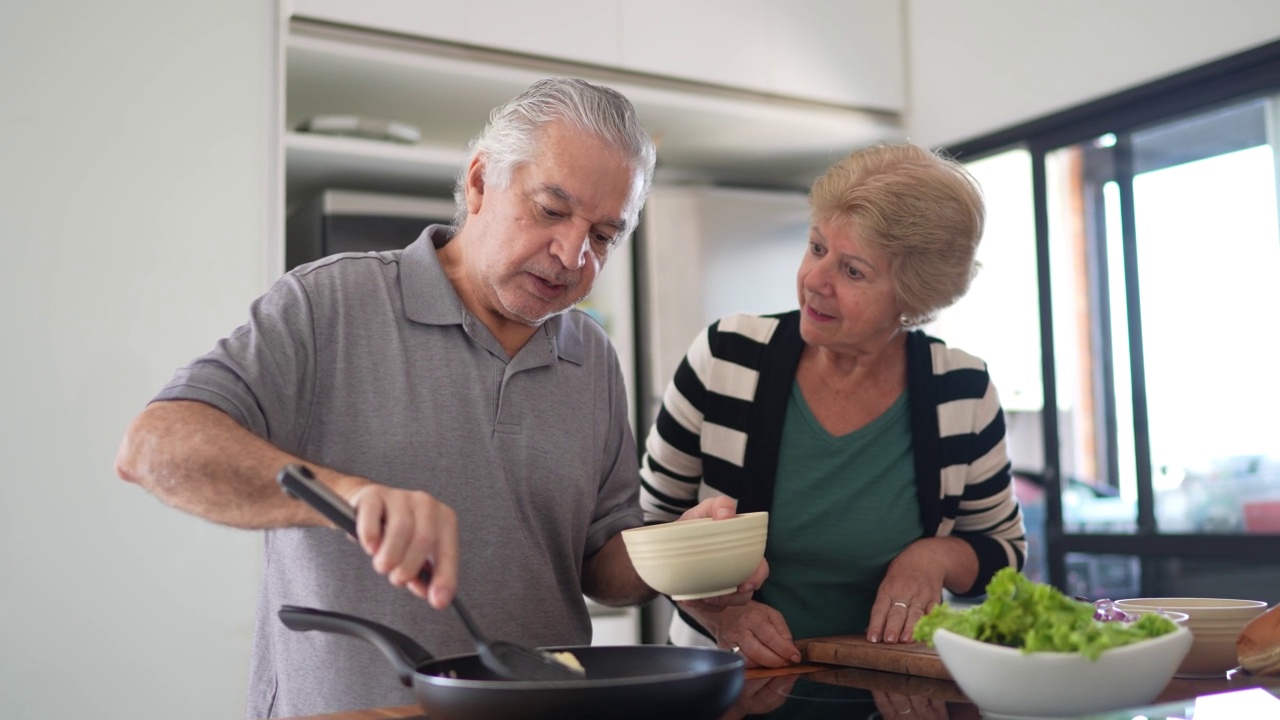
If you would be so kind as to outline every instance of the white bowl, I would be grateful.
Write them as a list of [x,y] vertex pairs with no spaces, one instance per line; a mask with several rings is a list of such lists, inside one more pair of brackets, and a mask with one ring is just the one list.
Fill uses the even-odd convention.
[[1039,652],[1025,653],[1019,649],[982,642],[942,629],[934,632],[933,643],[945,666],[961,689],[987,716],[1054,718],[1109,711],[1149,703],[1161,693],[1192,644],[1192,633],[1184,627],[1178,627],[1173,633],[1106,650],[1094,661],[1078,653]]
[[1137,608],[1130,608],[1125,611],[1132,621],[1138,617],[1145,614],[1159,614],[1167,618],[1176,624],[1182,626],[1187,626],[1189,619],[1189,615],[1184,612],[1170,610],[1162,608],[1157,609]]
[[1124,611],[1162,609],[1184,613],[1189,616],[1185,626],[1193,633],[1194,641],[1190,651],[1176,672],[1178,677],[1195,678],[1224,677],[1226,672],[1238,665],[1236,642],[1244,626],[1252,619],[1267,610],[1267,603],[1260,601],[1233,599],[1172,597],[1168,598],[1139,598],[1116,600],[1114,606]]
[[674,522],[626,530],[622,533],[625,546],[641,579],[652,588],[677,600],[690,600],[732,593],[756,568],[763,557],[767,536],[768,512],[756,512],[721,520],[703,519]]

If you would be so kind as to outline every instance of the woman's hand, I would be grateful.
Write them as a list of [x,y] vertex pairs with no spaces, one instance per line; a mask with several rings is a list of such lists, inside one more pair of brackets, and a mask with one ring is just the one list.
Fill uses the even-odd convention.
[[944,560],[932,552],[924,539],[914,542],[901,552],[890,564],[880,585],[872,608],[866,635],[869,642],[906,643],[913,642],[913,630],[920,618],[940,602],[945,572],[940,563]]
[[689,613],[717,639],[718,646],[738,653],[747,661],[747,667],[781,667],[799,662],[802,656],[794,643],[790,630],[782,616],[776,609],[754,600],[742,605],[709,611],[694,601],[678,602],[682,609]]
[[[685,608],[696,607],[705,612],[717,612],[725,608],[744,605],[750,601],[754,591],[760,588],[769,575],[768,563],[764,558],[749,577],[735,589],[733,593],[682,603]],[[722,520],[734,517],[736,513],[736,501],[726,496],[719,496],[703,501],[683,514],[676,522],[694,519],[707,518]]]
[[911,543],[891,562],[879,587],[872,609],[866,633],[869,642],[904,643],[914,642],[913,633],[918,620],[940,602],[943,587],[959,593],[969,589],[977,573],[977,557],[967,542],[955,537],[926,537]]

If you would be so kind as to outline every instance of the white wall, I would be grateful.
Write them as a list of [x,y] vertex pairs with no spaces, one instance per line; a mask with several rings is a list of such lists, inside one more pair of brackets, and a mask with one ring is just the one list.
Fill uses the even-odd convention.
[[178,3],[161,0],[125,0],[112,3],[4,3],[0,8],[0,332],[5,380],[0,395],[4,477],[0,487],[0,718],[171,718],[223,720],[241,717],[260,547],[258,535],[223,529],[173,511],[113,475],[113,456],[126,425],[175,369],[243,320],[249,301],[265,288],[272,263],[268,256],[275,3],[260,0]]
[[1280,3],[1275,0],[1080,0],[1044,2],[1021,0],[907,0],[907,132],[912,142],[934,147],[963,141],[1180,71],[1280,38]]

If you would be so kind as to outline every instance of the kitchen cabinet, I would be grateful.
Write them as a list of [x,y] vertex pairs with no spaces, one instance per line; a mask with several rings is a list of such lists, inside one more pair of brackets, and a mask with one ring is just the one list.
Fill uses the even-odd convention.
[[488,0],[479,4],[416,0],[367,0],[358,4],[343,0],[294,0],[291,13],[298,17],[469,46],[654,75],[848,107],[901,112],[905,97],[902,0],[862,0],[856,3],[834,3],[827,0],[795,0],[787,4],[761,0],[577,0],[531,3],[520,0]]
[[451,2],[443,0],[367,0],[357,3],[346,0],[294,0],[293,15],[383,31],[565,60],[609,66],[618,65],[620,57],[617,36],[620,8],[618,1],[578,0],[556,0],[552,2],[529,2],[525,0],[486,0],[482,2]]
[[682,0],[623,0],[621,34],[622,68],[751,90],[778,96],[801,98],[845,106],[900,111],[904,105],[903,34],[900,0],[865,0],[857,3],[804,0],[781,3],[765,0],[727,0],[693,3]]
[[[300,192],[313,192],[321,184],[345,177],[345,170],[335,165],[346,158],[372,190],[447,192],[467,142],[483,126],[491,109],[519,93],[535,80],[552,75],[570,75],[614,87],[632,99],[642,122],[659,144],[659,182],[733,183],[741,185],[804,188],[831,162],[856,147],[903,135],[897,114],[726,88],[608,68],[548,60],[477,48],[464,48],[420,38],[328,24],[296,16],[287,21],[284,42],[285,130],[316,114],[350,114],[395,120],[419,127],[423,139],[411,148],[383,143],[329,142],[334,138],[287,136],[286,193],[291,205]],[[382,164],[394,169],[384,176],[367,172]]]

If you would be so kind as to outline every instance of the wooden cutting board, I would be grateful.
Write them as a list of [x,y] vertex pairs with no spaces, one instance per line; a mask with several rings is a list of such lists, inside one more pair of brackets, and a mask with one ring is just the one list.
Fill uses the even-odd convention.
[[869,643],[863,635],[846,635],[814,638],[798,641],[804,660],[810,662],[876,670],[944,680],[954,680],[934,650],[923,643],[897,644]]

